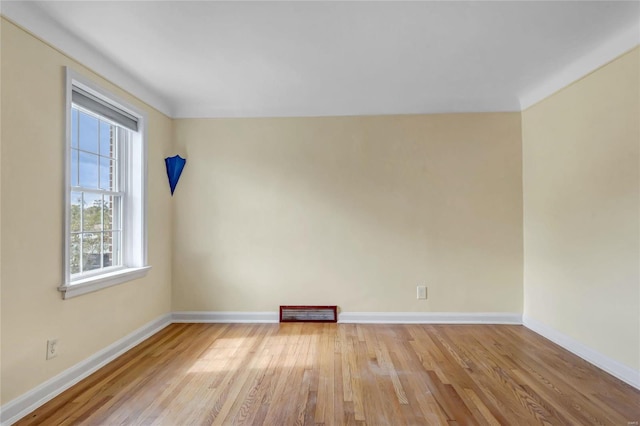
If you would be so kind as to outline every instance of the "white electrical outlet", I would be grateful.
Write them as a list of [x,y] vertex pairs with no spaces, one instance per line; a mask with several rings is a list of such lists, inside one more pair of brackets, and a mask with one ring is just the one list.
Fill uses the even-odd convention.
[[427,287],[425,286],[417,286],[417,299],[427,299]]
[[58,339],[51,339],[47,341],[47,348],[46,359],[48,360],[54,358],[58,356],[58,352],[59,346]]

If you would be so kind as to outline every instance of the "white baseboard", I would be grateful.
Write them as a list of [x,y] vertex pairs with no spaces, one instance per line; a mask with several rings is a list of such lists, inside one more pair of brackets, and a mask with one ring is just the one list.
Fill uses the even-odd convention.
[[50,379],[17,398],[0,407],[0,425],[9,426],[64,391],[90,375],[127,351],[161,330],[171,323],[171,314],[166,314],[147,324],[77,364]]
[[405,324],[518,324],[522,324],[521,314],[517,313],[458,313],[436,312],[344,312],[339,314],[338,319],[339,323]]
[[593,349],[562,333],[532,318],[525,315],[523,318],[523,325],[533,331],[548,339],[590,363],[634,387],[640,390],[640,372],[633,369],[617,361],[612,359]]
[[174,323],[279,323],[279,316],[278,312],[242,312],[220,311],[188,311],[184,312],[174,312],[172,318]]
[[[338,323],[406,324],[522,324],[520,313],[443,313],[421,312],[342,312],[338,314]],[[180,323],[279,323],[279,312],[246,312],[214,311],[186,311],[186,312],[173,312],[173,322]]]

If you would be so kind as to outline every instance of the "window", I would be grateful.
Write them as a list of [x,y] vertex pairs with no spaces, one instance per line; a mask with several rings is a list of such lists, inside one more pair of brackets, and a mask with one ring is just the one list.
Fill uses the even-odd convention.
[[64,283],[59,288],[65,299],[144,276],[149,268],[146,264],[146,160],[144,114],[90,82],[71,70],[67,68],[67,131],[65,203],[65,236]]

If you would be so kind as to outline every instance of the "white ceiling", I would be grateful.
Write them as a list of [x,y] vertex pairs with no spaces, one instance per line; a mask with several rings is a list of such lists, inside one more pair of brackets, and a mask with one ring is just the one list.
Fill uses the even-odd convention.
[[497,111],[517,111],[590,70],[639,42],[640,2],[533,2],[511,1],[489,2],[295,2],[76,1],[2,2],[2,13],[172,117],[307,116]]

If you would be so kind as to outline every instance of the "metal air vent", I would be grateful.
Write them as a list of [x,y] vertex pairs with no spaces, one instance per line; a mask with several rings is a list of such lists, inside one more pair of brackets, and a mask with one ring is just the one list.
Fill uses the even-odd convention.
[[280,306],[280,322],[337,322],[337,306]]

